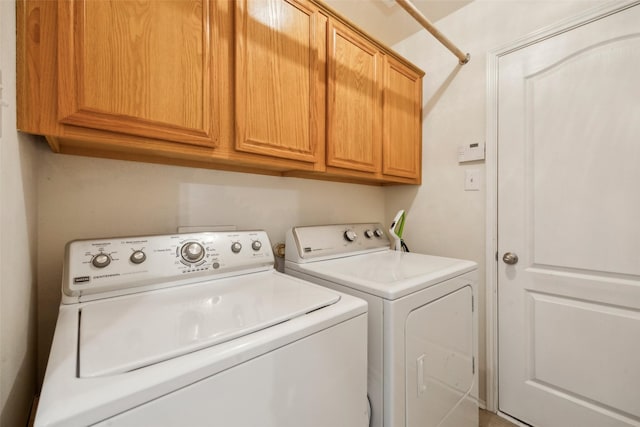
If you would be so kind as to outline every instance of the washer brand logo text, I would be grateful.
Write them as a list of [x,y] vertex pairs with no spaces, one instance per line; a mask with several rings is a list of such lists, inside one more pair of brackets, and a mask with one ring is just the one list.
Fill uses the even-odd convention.
[[90,281],[90,277],[88,276],[78,276],[80,277],[75,277],[73,280],[74,284],[78,284],[88,282]]
[[113,277],[119,276],[121,275],[117,273],[115,274],[108,274],[96,276],[94,276],[94,279],[99,279]]

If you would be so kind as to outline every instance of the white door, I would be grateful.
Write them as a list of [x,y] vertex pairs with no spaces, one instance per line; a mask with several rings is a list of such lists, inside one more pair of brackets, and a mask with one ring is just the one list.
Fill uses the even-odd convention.
[[[578,427],[640,426],[640,6],[636,5],[584,24],[502,56],[498,66],[498,307],[499,410],[525,422],[538,427]],[[518,255],[517,263],[508,264],[509,254]]]

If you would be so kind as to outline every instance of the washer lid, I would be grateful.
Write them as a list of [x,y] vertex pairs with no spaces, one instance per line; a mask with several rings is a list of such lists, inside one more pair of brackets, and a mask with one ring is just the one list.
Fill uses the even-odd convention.
[[471,261],[420,254],[389,250],[303,264],[297,264],[293,268],[305,273],[387,299],[392,300],[405,296],[448,279],[476,269],[477,265]]
[[271,271],[218,280],[88,303],[81,307],[79,330],[79,377],[102,376],[126,372],[211,346],[263,329],[336,302],[341,298],[332,291],[287,276],[275,274]]

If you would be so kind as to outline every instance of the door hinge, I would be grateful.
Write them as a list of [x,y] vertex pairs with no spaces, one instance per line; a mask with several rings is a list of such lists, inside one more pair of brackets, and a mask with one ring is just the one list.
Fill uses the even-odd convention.
[[474,296],[472,295],[471,301],[471,305],[472,313],[474,312],[474,306],[475,308],[474,300]]
[[496,251],[495,256],[496,263],[498,261],[498,257],[499,255],[498,251]]
[[475,357],[472,357],[472,374],[475,375]]

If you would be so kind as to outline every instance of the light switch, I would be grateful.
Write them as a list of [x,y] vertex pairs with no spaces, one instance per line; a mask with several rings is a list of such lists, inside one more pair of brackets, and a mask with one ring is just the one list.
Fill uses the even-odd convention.
[[465,191],[480,191],[480,169],[469,169],[465,171],[465,186],[464,184]]

